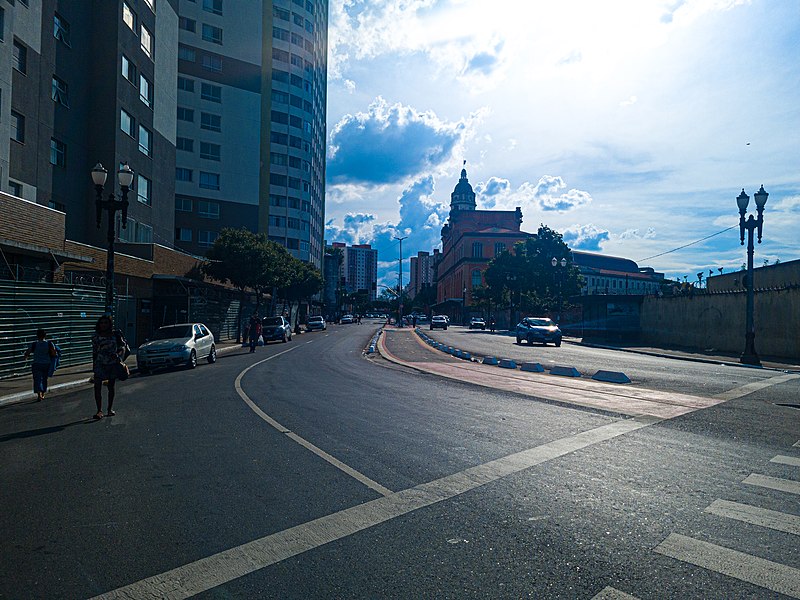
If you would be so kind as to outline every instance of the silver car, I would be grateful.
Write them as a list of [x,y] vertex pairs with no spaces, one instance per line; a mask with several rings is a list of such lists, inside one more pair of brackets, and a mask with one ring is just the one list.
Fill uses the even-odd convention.
[[213,364],[217,358],[214,336],[203,323],[186,323],[161,327],[157,330],[152,338],[138,348],[137,353],[137,366],[140,373],[145,374],[156,368],[171,366],[185,366],[192,369],[196,367],[198,360],[204,359]]

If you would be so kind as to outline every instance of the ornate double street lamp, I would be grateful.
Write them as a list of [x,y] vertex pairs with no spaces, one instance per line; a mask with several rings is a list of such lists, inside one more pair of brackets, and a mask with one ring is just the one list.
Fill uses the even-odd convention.
[[556,323],[560,322],[561,311],[562,307],[563,272],[558,267],[566,268],[567,264],[567,259],[562,257],[560,261],[554,256],[551,261],[552,268],[556,269],[555,273],[556,279],[558,282],[558,307],[556,317]]
[[758,244],[762,242],[763,216],[764,207],[769,197],[762,184],[760,188],[754,195],[757,211],[757,219],[751,213],[746,220],[745,216],[750,199],[743,189],[741,193],[736,199],[740,215],[740,242],[744,246],[745,230],[748,234],[746,289],[747,296],[746,305],[746,318],[745,349],[740,358],[740,363],[760,366],[761,363],[754,346],[755,331],[754,322],[754,289],[753,272],[754,244],[753,240],[754,230],[758,231]]
[[118,171],[118,181],[121,188],[121,200],[117,200],[113,192],[109,193],[107,200],[103,200],[103,192],[107,177],[107,170],[99,163],[91,170],[91,175],[96,191],[96,212],[97,228],[99,229],[101,225],[103,209],[107,211],[108,224],[107,229],[107,244],[106,291],[105,314],[114,315],[114,245],[116,237],[115,222],[115,215],[117,211],[121,211],[121,228],[126,228],[127,221],[128,199],[128,194],[133,181],[134,173],[126,162]]

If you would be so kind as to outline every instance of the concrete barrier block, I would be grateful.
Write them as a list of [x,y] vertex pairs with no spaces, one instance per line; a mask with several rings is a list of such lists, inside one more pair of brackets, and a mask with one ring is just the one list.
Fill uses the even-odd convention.
[[618,372],[602,370],[598,370],[592,377],[592,379],[605,382],[625,384],[631,383],[630,378],[622,372]]
[[550,369],[550,374],[553,375],[571,377],[581,377],[581,373],[574,367],[555,366]]
[[455,349],[453,352],[453,356],[460,358],[462,357],[463,353],[460,349]]
[[501,359],[498,366],[502,368],[512,369],[516,369],[518,367],[517,366],[516,362],[512,359]]
[[462,352],[461,358],[467,360],[471,360],[472,358],[472,357],[471,353],[467,352]]
[[545,371],[541,364],[537,363],[523,363],[521,367],[521,371],[532,372],[536,372],[540,373]]
[[489,356],[485,356],[487,357],[484,357],[482,363],[488,365],[498,365],[498,359],[494,357]]

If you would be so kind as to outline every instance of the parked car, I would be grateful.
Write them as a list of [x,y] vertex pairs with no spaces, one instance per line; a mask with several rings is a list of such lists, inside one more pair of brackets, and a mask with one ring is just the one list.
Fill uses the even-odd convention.
[[446,316],[442,315],[436,315],[431,318],[430,327],[430,331],[436,328],[440,328],[447,331],[448,325],[448,320]]
[[322,330],[326,330],[326,322],[322,316],[312,316],[308,318],[306,326],[306,331]]
[[341,317],[340,322],[342,324],[352,324],[354,321],[354,316],[349,314],[348,314]]
[[146,374],[155,368],[184,365],[190,368],[195,368],[199,359],[206,359],[210,364],[216,362],[216,353],[215,340],[213,335],[203,323],[186,323],[160,327],[153,336],[137,349],[137,367],[140,373]]
[[279,340],[283,342],[291,341],[292,335],[292,329],[290,324],[287,319],[282,316],[264,317],[262,320],[262,335],[265,345],[270,341]]
[[469,329],[477,329],[486,330],[486,324],[484,319],[479,317],[472,317],[469,325]]
[[525,317],[516,327],[516,338],[517,344],[521,344],[524,339],[528,344],[539,343],[545,345],[551,341],[556,346],[560,346],[562,341],[562,333],[560,329],[551,319],[544,317]]

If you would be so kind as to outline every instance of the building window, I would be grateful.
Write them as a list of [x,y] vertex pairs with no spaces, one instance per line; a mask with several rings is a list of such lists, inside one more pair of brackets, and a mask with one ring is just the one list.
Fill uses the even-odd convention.
[[199,186],[205,189],[216,190],[220,190],[220,175],[216,173],[202,172],[201,170],[200,175]]
[[191,32],[196,32],[196,21],[192,19],[185,17],[179,17],[179,28]]
[[22,196],[23,185],[20,183],[15,181],[9,180],[9,189],[11,194],[21,198]]
[[202,39],[205,41],[217,44],[222,46],[222,29],[205,23],[202,23]]
[[136,26],[137,22],[136,15],[127,3],[123,1],[123,19],[124,23],[128,26],[131,31],[136,32]]
[[474,289],[479,288],[482,284],[482,275],[480,270],[474,269],[471,274],[471,287]]
[[150,131],[146,128],[140,124],[139,127],[139,150],[148,157],[152,156],[152,135]]
[[64,167],[66,166],[66,145],[62,142],[54,138],[51,138],[50,151],[50,163],[55,166]]
[[121,109],[120,114],[120,126],[121,130],[130,136],[135,138],[135,121],[133,117],[127,112],[123,109]]
[[153,106],[152,105],[153,93],[152,84],[147,78],[142,75],[140,75],[139,85],[140,99],[143,103],[149,107]]
[[192,199],[180,197],[176,197],[176,211],[185,212],[192,212],[193,208],[193,204]]
[[222,72],[222,58],[219,56],[207,54],[204,54],[202,58],[202,66],[207,70],[214,72]]
[[68,88],[68,84],[53,74],[52,81],[51,97],[54,101],[68,108],[69,107]]
[[139,243],[152,243],[152,227],[141,223],[135,223],[134,232],[134,237],[133,241]]
[[137,174],[137,198],[140,203],[150,206],[151,204],[151,181],[140,174]]
[[213,114],[201,112],[201,128],[204,129],[217,132],[221,132],[221,116]]
[[66,20],[57,13],[54,13],[54,37],[70,47],[70,25]]
[[195,110],[179,106],[177,109],[177,119],[183,121],[194,122],[194,111]]
[[180,60],[185,60],[191,62],[196,62],[196,53],[194,49],[181,45],[180,44],[179,49],[178,56]]
[[217,202],[204,201],[200,200],[198,203],[198,214],[200,217],[212,219],[220,219],[220,206]]
[[483,258],[483,244],[479,242],[474,242],[472,245],[472,258]]
[[192,242],[192,230],[189,228],[185,228],[179,227],[174,231],[176,231],[175,236],[176,241],[188,242]]
[[[176,167],[176,181],[188,182],[192,182],[193,178],[193,172],[191,169],[180,167]],[[191,206],[188,210],[191,211]]]
[[136,68],[134,64],[130,61],[126,55],[122,55],[121,59],[122,71],[122,75],[130,82],[135,85],[136,81]]
[[221,103],[221,93],[222,87],[203,82],[201,85],[201,97],[202,99],[214,102]]
[[216,232],[200,230],[198,233],[198,245],[202,247],[209,247],[213,245],[218,235]]
[[27,74],[27,47],[16,40],[13,41],[13,51],[12,66],[18,71],[23,74]]
[[270,194],[269,201],[271,206],[280,207],[286,206],[286,198],[278,195]]
[[278,27],[273,27],[273,38],[275,38],[284,41],[289,41],[290,37],[290,34],[288,30]]
[[494,248],[494,255],[497,256],[501,254],[506,250],[506,248],[505,244],[501,242],[496,242]]
[[187,152],[193,152],[193,144],[194,140],[187,138],[181,137],[176,138],[176,149]]
[[221,145],[204,142],[200,142],[200,158],[209,160],[220,161],[221,159]]
[[187,78],[179,76],[178,79],[178,89],[189,92],[194,92],[194,80]]
[[155,12],[155,0],[144,0],[145,4],[147,4],[150,9],[154,12]]
[[286,226],[286,218],[281,216],[273,215],[269,215],[269,225],[277,227],[283,227],[282,228]]
[[273,6],[273,16],[281,20],[288,21],[290,20],[290,11],[280,8],[276,6]]
[[297,218],[289,217],[287,220],[287,227],[291,229],[294,229],[299,230],[300,228],[300,220]]
[[223,14],[222,5],[222,0],[203,0],[203,9],[214,14],[221,15]]
[[23,144],[25,140],[25,117],[22,115],[12,110],[11,113],[11,119],[10,138]]
[[143,25],[141,27],[140,40],[141,38],[141,47],[144,52],[148,57],[152,57],[152,36],[149,30]]

